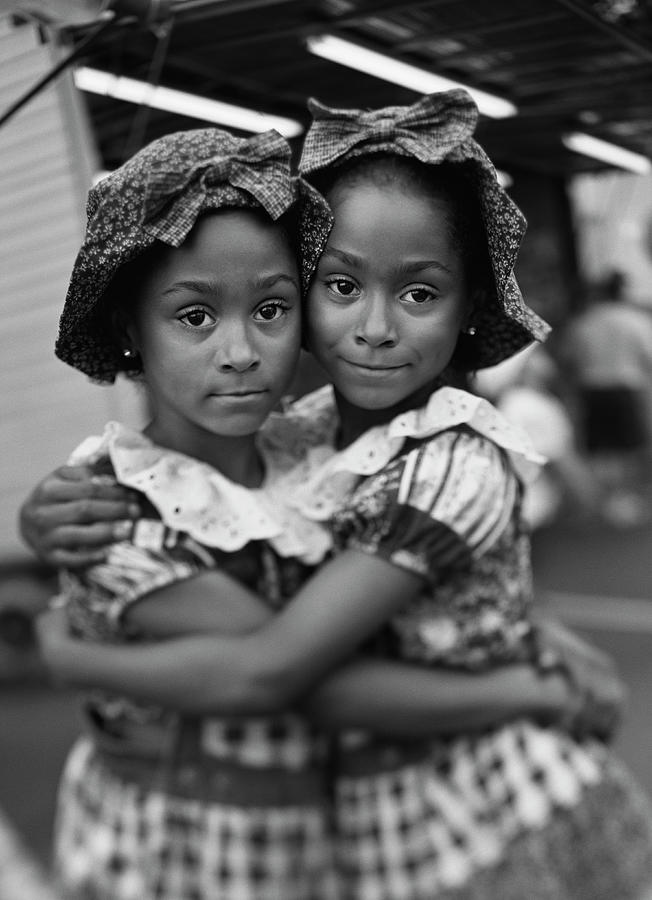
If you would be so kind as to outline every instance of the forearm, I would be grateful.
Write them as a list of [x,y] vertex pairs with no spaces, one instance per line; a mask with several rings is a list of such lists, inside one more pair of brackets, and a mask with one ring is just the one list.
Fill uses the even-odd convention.
[[92,643],[70,637],[60,641],[56,649],[51,643],[43,653],[44,660],[53,678],[62,684],[84,689],[99,689],[113,693],[126,694],[138,701],[151,703],[189,714],[245,715],[275,712],[288,706],[283,688],[279,688],[272,673],[266,678],[251,651],[247,637],[211,635],[195,635],[145,644],[112,645]]
[[542,722],[552,722],[563,713],[568,702],[568,687],[562,676],[557,674],[541,676],[531,666],[516,664],[477,674],[443,669],[429,669],[418,666],[372,659],[357,658],[328,677],[302,704],[302,710],[317,724],[324,729],[362,728],[382,736],[413,737],[438,734],[443,735],[486,728],[523,716],[530,716]]
[[220,570],[209,570],[185,581],[179,582],[153,592],[138,600],[125,611],[124,620],[129,629],[149,638],[167,638],[195,633],[217,632],[227,634],[245,634],[261,627],[273,616],[273,611],[258,597]]
[[421,581],[384,561],[369,560],[361,554],[347,552],[322,568],[285,609],[273,615],[263,627],[245,635],[225,637],[218,634],[184,637],[136,647],[82,645],[56,630],[49,636],[46,620],[42,622],[41,637],[44,658],[55,678],[83,687],[95,687],[128,694],[140,700],[196,714],[254,714],[278,711],[294,704],[332,671],[353,656],[362,641],[375,632],[392,613],[410,598]]

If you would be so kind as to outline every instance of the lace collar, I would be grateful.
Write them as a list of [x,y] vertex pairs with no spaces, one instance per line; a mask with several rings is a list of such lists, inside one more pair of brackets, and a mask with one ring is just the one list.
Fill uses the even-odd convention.
[[359,478],[378,473],[399,452],[408,438],[421,440],[462,425],[469,427],[503,449],[507,454],[519,478],[524,482],[533,481],[546,459],[536,452],[525,432],[511,423],[487,400],[457,388],[443,387],[433,392],[425,406],[402,413],[387,423],[370,429],[345,449],[336,452],[334,445],[338,421],[333,389],[327,386],[300,400],[294,405],[293,416],[309,418],[314,424],[314,433],[324,441],[306,452],[304,482],[291,500],[294,507],[310,518],[323,521],[330,518],[342,504]]
[[[202,544],[228,552],[237,551],[251,540],[267,540],[282,557],[295,557],[308,564],[319,563],[331,547],[331,538],[326,528],[306,518],[287,501],[298,486],[302,473],[294,442],[262,439],[259,447],[266,467],[265,483],[258,489],[248,489],[234,482],[206,463],[155,444],[140,432],[116,422],[108,422],[102,435],[87,438],[71,455],[69,462],[73,464],[93,463],[103,457],[110,459],[118,481],[144,494],[157,510],[167,527],[185,532]],[[278,431],[278,420],[274,427]]]

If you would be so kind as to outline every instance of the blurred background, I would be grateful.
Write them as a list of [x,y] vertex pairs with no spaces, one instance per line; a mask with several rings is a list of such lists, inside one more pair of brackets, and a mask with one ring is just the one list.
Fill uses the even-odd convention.
[[[652,792],[652,736],[648,698],[652,677],[652,274],[652,6],[651,0],[458,0],[0,0],[0,368],[0,422],[0,807],[30,850],[47,863],[55,787],[63,758],[78,728],[73,696],[52,690],[44,681],[34,650],[30,612],[53,590],[52,574],[32,561],[16,533],[16,511],[35,482],[65,459],[77,441],[112,417],[138,426],[145,416],[141,397],[125,384],[98,390],[52,355],[58,316],[85,223],[85,195],[91,184],[151,140],[167,132],[218,123],[243,134],[275,127],[298,148],[308,120],[305,100],[313,95],[329,105],[369,107],[413,102],[419,94],[460,85],[471,91],[482,112],[477,135],[530,223],[516,273],[528,302],[555,327],[549,343],[478,377],[470,387],[489,397],[529,432],[550,462],[526,499],[533,535],[537,601],[613,654],[631,693],[618,749]],[[296,395],[314,386],[320,377],[305,357],[295,384]]]

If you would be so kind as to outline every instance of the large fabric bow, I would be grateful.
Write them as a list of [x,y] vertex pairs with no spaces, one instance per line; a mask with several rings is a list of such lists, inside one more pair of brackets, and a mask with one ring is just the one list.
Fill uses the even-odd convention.
[[205,209],[245,205],[241,192],[247,192],[275,221],[294,203],[295,193],[290,168],[290,148],[281,135],[270,131],[236,143],[232,151],[227,147],[214,155],[196,163],[184,171],[177,161],[170,159],[158,166],[153,165],[148,175],[142,206],[142,222],[149,235],[177,247],[184,241],[200,213]]
[[300,166],[302,173],[314,171],[338,161],[389,146],[395,151],[402,152],[423,162],[432,164],[440,162],[456,148],[472,136],[478,119],[477,107],[466,90],[454,90],[428,95],[409,107],[392,106],[366,112],[354,109],[330,109],[314,99],[309,100],[308,104],[314,120],[306,136]]

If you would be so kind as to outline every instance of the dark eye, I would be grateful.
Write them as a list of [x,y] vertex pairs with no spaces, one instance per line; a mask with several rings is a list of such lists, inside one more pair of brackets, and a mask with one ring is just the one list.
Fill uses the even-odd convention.
[[204,327],[213,324],[215,320],[205,309],[199,308],[191,309],[179,316],[179,321],[183,322],[191,327],[196,328]]
[[357,289],[356,284],[351,280],[343,278],[333,278],[327,282],[327,287],[337,295],[343,297],[349,297],[353,296]]
[[255,318],[267,322],[271,322],[281,318],[286,313],[289,308],[288,305],[280,301],[269,302],[259,307],[255,314]]
[[425,303],[431,300],[435,299],[435,294],[432,289],[424,287],[419,287],[417,288],[411,288],[402,295],[402,299],[405,299],[412,303],[421,304]]

